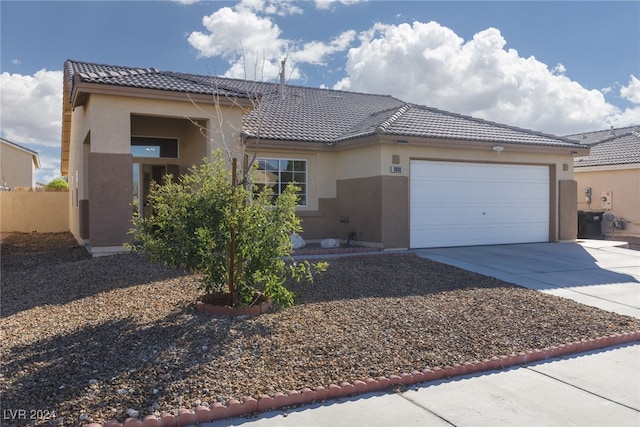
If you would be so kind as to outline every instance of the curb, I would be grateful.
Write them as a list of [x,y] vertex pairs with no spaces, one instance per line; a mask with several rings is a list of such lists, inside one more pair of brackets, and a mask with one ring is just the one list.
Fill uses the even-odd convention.
[[218,403],[208,406],[198,406],[193,410],[184,408],[179,410],[177,415],[164,412],[161,416],[147,415],[144,419],[128,418],[123,424],[113,420],[103,424],[91,423],[86,427],[185,427],[190,425],[274,410],[280,408],[314,403],[319,401],[335,399],[384,390],[397,385],[410,385],[487,371],[495,370],[557,357],[580,353],[633,342],[640,341],[640,331],[609,335],[604,337],[573,342],[543,349],[529,351],[477,361],[468,362],[451,366],[435,367],[387,377],[368,378],[363,380],[356,380],[351,383],[332,384],[326,387],[319,386],[314,389],[306,388],[299,391],[279,392],[272,396],[264,395],[258,399],[248,397],[241,402],[232,398],[224,404]]

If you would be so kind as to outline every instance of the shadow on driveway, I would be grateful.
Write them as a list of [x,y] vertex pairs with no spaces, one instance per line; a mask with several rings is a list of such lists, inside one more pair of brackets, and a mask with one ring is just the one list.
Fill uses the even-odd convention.
[[524,244],[466,247],[423,249],[415,250],[418,255],[432,260],[456,266],[474,272],[498,278],[505,281],[534,289],[541,290],[569,287],[622,283],[640,283],[640,253],[628,250],[605,251],[585,248],[577,243],[534,243]]
[[414,250],[419,256],[532,289],[573,300],[583,304],[622,314],[640,318],[640,252],[608,246],[586,244],[572,243],[545,243],[449,248],[428,249]]

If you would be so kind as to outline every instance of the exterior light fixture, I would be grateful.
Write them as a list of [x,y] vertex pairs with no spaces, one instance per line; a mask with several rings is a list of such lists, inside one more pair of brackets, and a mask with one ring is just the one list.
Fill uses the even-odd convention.
[[498,154],[500,154],[504,149],[504,147],[500,146],[493,146],[492,149],[494,151]]

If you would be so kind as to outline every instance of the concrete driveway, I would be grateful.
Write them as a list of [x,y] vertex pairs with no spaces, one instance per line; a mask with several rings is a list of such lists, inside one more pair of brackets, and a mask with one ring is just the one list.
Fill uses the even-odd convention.
[[578,243],[544,243],[467,247],[425,249],[415,250],[418,255],[439,262],[448,264],[547,293],[572,299],[584,304],[626,315],[640,318],[640,252],[617,247],[615,242],[586,240]]

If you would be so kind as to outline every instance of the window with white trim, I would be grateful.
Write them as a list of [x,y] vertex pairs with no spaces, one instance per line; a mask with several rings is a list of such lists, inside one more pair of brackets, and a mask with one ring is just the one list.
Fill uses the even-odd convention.
[[282,193],[290,182],[294,182],[299,189],[298,194],[298,206],[307,206],[307,161],[298,159],[261,158],[257,158],[257,170],[254,176],[254,184],[260,189],[266,186],[271,187],[276,197]]

